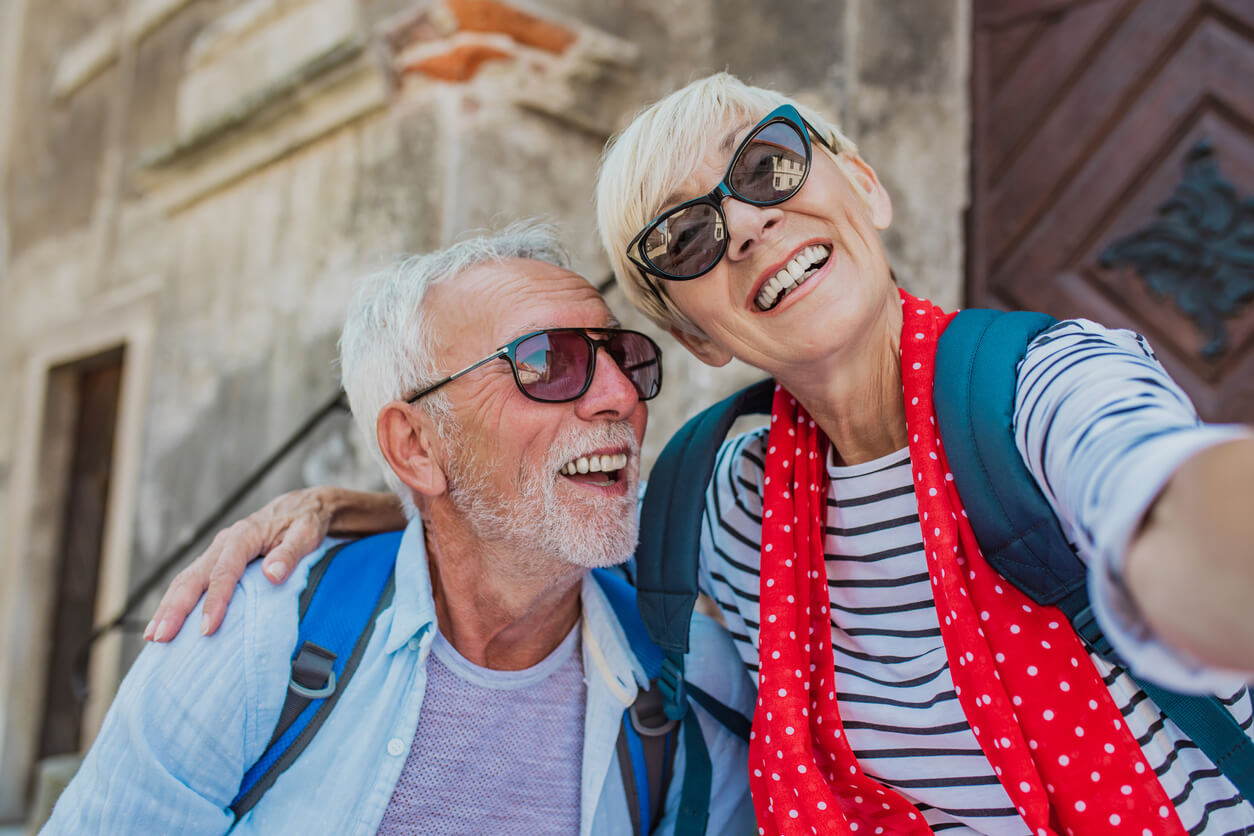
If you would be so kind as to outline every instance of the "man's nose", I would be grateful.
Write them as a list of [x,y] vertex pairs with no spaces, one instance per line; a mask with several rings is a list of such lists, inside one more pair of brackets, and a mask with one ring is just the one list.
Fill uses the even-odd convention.
[[727,257],[733,260],[738,260],[748,256],[757,244],[761,243],[765,237],[769,236],[783,218],[783,210],[778,206],[759,206],[740,200],[733,196],[723,199],[721,206],[724,216],[728,238]]
[[576,414],[587,420],[601,419],[621,420],[631,415],[640,403],[640,397],[630,379],[602,345],[598,345],[594,357],[596,364],[592,381],[583,396],[576,401]]

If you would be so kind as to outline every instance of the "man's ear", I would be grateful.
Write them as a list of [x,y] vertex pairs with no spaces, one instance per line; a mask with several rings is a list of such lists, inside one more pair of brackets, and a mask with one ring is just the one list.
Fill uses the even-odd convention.
[[872,167],[855,152],[843,152],[835,156],[835,160],[870,209],[872,222],[877,229],[884,230],[890,226],[893,218],[893,209],[890,196]]
[[704,363],[714,367],[720,367],[726,365],[732,358],[732,354],[703,335],[694,334],[671,326],[668,332],[691,353]]
[[439,437],[429,415],[420,407],[401,401],[393,401],[384,406],[379,412],[376,426],[377,438],[382,454],[388,465],[403,483],[422,495],[432,497],[442,495],[447,490],[447,481],[439,456],[442,450]]

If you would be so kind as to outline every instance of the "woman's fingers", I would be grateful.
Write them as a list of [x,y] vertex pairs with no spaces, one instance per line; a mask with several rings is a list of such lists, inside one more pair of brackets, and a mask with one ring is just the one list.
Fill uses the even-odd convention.
[[202,635],[210,635],[218,629],[225,617],[228,605],[236,585],[251,561],[264,553],[267,543],[266,531],[250,517],[233,525],[223,533],[226,537],[207,573],[207,589],[200,628]]
[[217,549],[217,539],[207,551],[177,574],[163,595],[155,613],[144,632],[145,640],[161,642],[167,641],[177,635],[187,616],[194,608],[208,582],[208,568]]
[[319,514],[305,514],[293,520],[284,533],[281,541],[266,554],[262,562],[262,571],[270,581],[277,584],[285,580],[298,561],[316,549],[327,536],[327,521]]
[[219,532],[204,552],[176,576],[162,598],[156,613],[144,632],[144,638],[151,641],[168,641],[177,635],[187,617],[204,594],[205,600],[200,629],[205,636],[214,633],[223,621],[236,585],[251,561],[264,555],[263,572],[272,583],[280,583],[288,577],[298,560],[316,549],[327,534],[331,515],[319,497],[315,487],[281,495],[248,517]]

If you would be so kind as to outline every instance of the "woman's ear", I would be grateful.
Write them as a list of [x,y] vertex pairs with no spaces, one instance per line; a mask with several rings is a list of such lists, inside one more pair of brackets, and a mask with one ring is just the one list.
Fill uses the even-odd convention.
[[731,353],[703,335],[699,335],[684,331],[675,327],[670,327],[668,332],[691,353],[704,363],[714,367],[720,367],[726,365],[732,358]]
[[835,160],[847,178],[859,193],[870,210],[872,222],[877,229],[884,230],[890,226],[893,218],[893,209],[890,196],[872,167],[856,153],[848,151],[835,155]]
[[447,489],[447,479],[441,463],[442,444],[429,415],[420,407],[401,401],[392,401],[379,411],[376,428],[378,443],[383,456],[389,466],[402,482],[421,495],[432,497],[442,495]]

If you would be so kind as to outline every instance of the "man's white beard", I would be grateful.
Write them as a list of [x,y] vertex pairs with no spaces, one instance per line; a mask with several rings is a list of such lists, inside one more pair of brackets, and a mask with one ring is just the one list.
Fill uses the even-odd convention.
[[[540,468],[525,468],[520,472],[518,493],[509,498],[493,487],[488,473],[491,466],[477,461],[464,435],[450,426],[450,447],[456,451],[446,470],[449,498],[478,538],[487,541],[507,540],[516,544],[518,563],[539,566],[555,558],[565,563],[588,568],[606,567],[626,561],[636,549],[638,530],[636,486],[639,466],[638,445],[630,424],[622,422],[614,424],[601,424],[577,431],[573,427],[556,440]],[[593,449],[626,447],[629,451],[627,467],[619,473],[619,481],[627,481],[629,489],[624,496],[605,496],[570,485],[558,495],[563,478],[558,472],[563,465]]]

